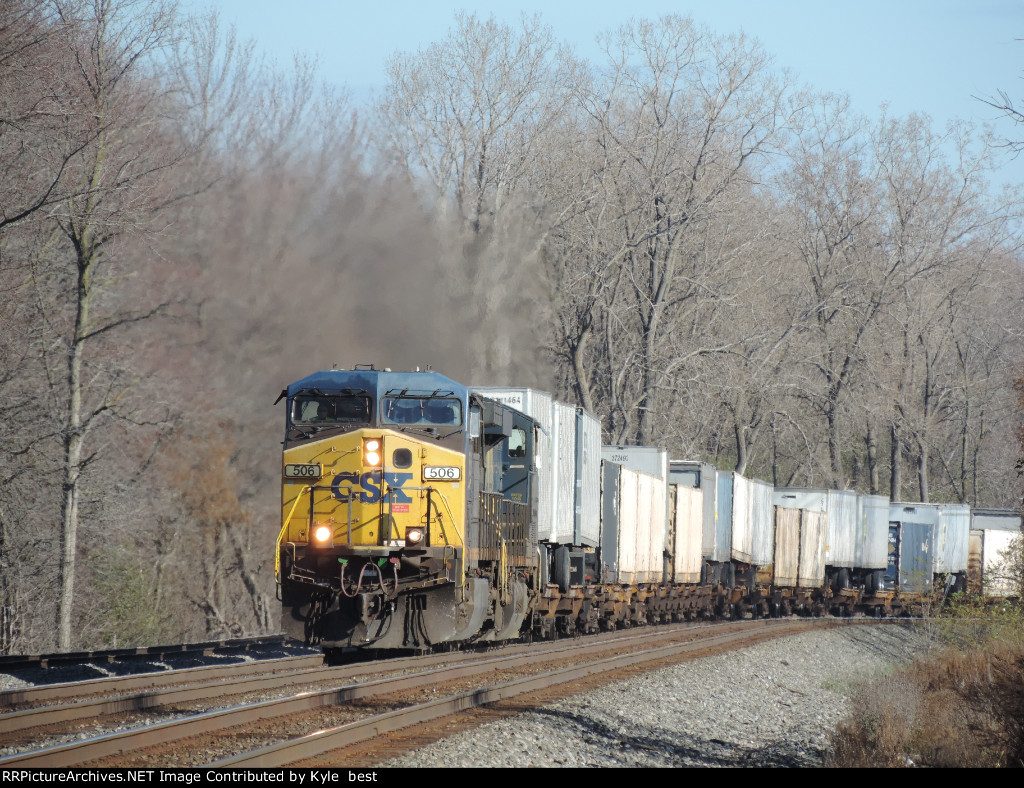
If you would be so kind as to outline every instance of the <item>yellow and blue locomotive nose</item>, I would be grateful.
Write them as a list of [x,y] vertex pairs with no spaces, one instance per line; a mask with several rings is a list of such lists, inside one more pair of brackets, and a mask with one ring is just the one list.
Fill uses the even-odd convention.
[[[464,475],[463,455],[394,430],[361,429],[326,439],[297,445],[285,451],[282,542],[306,543],[315,548],[330,548],[341,554],[375,548],[399,549],[403,547],[463,546],[464,512],[458,504],[460,483]],[[289,477],[289,469],[302,468],[302,476]],[[436,468],[456,469],[438,478]]]

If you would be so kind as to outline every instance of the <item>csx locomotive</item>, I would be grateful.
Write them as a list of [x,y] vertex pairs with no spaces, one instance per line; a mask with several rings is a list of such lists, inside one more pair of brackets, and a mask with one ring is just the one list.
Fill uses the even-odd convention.
[[288,634],[325,647],[420,648],[454,641],[517,638],[528,612],[529,590],[535,582],[536,562],[529,552],[537,498],[529,480],[535,433],[533,421],[515,410],[475,395],[467,388],[433,371],[395,372],[363,364],[352,370],[320,371],[294,383],[281,393],[288,403],[283,459],[282,528],[279,535],[276,568],[284,610],[284,627]]
[[974,565],[978,591],[996,589],[980,577],[1020,532],[1020,515],[1009,510],[970,510],[965,504],[909,504],[849,491],[780,488],[699,462],[669,461],[667,453],[654,447],[601,447],[599,422],[592,414],[532,389],[469,388],[433,371],[396,372],[369,366],[318,372],[289,385],[282,471],[282,523],[275,556],[286,633],[325,648],[424,649],[462,642],[507,640],[527,635],[543,638],[703,617],[846,614],[894,615],[966,586]]

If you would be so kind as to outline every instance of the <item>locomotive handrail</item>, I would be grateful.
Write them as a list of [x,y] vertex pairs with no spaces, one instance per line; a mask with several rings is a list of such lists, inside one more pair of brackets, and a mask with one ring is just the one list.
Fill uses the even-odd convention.
[[300,489],[290,511],[284,519],[276,541],[275,560],[275,579],[279,585],[281,581],[280,572],[280,559],[281,545],[286,534],[292,516],[304,492],[312,491],[312,485]]
[[[457,522],[453,514],[449,503],[446,496],[441,491],[434,488],[428,488],[432,493],[436,492],[441,499],[453,523]],[[453,546],[448,536],[442,519],[439,511],[437,519],[442,531],[442,535],[445,541],[445,546]],[[463,535],[463,542],[465,538]]]

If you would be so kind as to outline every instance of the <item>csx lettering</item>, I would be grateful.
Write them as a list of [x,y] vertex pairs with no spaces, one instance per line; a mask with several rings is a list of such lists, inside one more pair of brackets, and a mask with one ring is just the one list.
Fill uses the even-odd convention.
[[394,503],[411,503],[411,498],[402,488],[406,482],[413,478],[413,473],[402,473],[394,472],[392,473],[386,473],[384,478],[387,483],[389,492]]
[[[334,496],[342,500],[347,500],[349,495],[349,487],[358,488],[358,492],[354,489],[352,491],[354,498],[362,503],[376,503],[380,501],[383,494],[388,496],[392,503],[411,503],[412,499],[403,489],[404,484],[414,478],[412,473],[389,472],[383,474],[378,470],[359,474],[355,472],[343,472],[336,475],[332,484]],[[382,492],[386,482],[386,494]]]

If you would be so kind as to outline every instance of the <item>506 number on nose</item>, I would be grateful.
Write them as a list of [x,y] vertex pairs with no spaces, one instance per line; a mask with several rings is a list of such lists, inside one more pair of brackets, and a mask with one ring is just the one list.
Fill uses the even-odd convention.
[[423,471],[423,479],[429,481],[435,480],[452,481],[460,480],[461,476],[461,469],[456,466],[424,466]]

